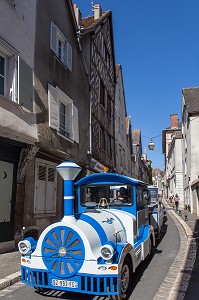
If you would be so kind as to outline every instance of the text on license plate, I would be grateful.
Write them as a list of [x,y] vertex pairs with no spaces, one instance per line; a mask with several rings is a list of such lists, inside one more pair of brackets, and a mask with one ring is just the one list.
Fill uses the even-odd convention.
[[52,285],[54,286],[58,286],[72,288],[78,288],[78,282],[74,281],[62,280],[52,279]]

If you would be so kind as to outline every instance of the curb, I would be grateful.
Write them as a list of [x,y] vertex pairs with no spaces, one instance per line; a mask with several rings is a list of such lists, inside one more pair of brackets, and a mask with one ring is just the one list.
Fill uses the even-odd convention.
[[[184,251],[184,256],[182,253],[177,255],[176,260],[177,265],[176,263],[177,268],[179,268],[178,264],[180,261],[180,270],[178,269],[177,275],[175,279],[175,283],[171,289],[170,294],[170,298],[169,296],[168,300],[183,300],[186,294],[187,289],[191,278],[191,274],[193,269],[196,257],[196,244],[194,236],[193,238],[193,233],[188,225],[179,217],[177,213],[171,210],[169,212],[176,220],[176,221],[185,233],[186,239],[186,247],[180,252]],[[188,257],[188,254],[191,250],[191,257]],[[180,242],[184,244],[183,240]],[[184,257],[183,261],[182,257]]]
[[[156,294],[153,299],[154,300],[166,299],[169,300],[183,300],[185,296],[188,286],[195,260],[196,256],[196,244],[195,239],[193,236],[193,232],[183,219],[173,210],[169,210],[168,212],[172,218],[178,229],[179,234],[181,239],[180,246],[178,253],[172,265],[169,270],[169,271]],[[191,258],[187,259],[188,257],[188,251],[192,252]],[[165,201],[164,206],[168,208],[170,207]]]
[[12,274],[8,276],[3,279],[0,279],[0,290],[6,289],[5,288],[10,286],[16,283],[21,280],[21,271],[19,271],[17,272]]
[[184,230],[186,235],[187,235],[188,239],[191,238],[193,238],[193,233],[189,226],[184,222],[186,221],[181,220],[183,219],[179,217],[178,214],[177,215],[174,211],[170,210],[170,212],[179,222],[182,226]]

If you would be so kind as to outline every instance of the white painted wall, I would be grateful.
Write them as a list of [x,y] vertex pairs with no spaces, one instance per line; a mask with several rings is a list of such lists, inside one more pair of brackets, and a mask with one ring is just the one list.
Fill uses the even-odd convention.
[[[35,34],[36,0],[20,1],[22,0],[14,0],[15,6],[13,6],[9,0],[2,0],[0,6],[0,38],[11,48],[16,53],[15,57],[16,61],[19,55],[25,63],[34,70],[34,56]],[[28,143],[33,143],[37,140],[36,117],[34,113],[29,111],[22,106],[18,106],[18,99],[16,98],[16,103],[6,97],[0,96],[0,136]],[[15,73],[17,74],[18,71],[16,62]],[[34,110],[34,91],[33,93],[33,112]],[[0,45],[0,51],[2,46]]]
[[19,52],[22,59],[25,60],[28,65],[33,68],[34,64],[34,52],[35,30],[35,26],[36,4],[36,0],[28,0],[24,1],[20,0],[15,0],[15,7],[11,4],[9,0],[1,0],[0,9],[0,36]]

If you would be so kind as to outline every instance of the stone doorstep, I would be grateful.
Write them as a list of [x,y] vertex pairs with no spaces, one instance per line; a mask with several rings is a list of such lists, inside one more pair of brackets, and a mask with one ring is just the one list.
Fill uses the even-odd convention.
[[21,280],[21,272],[19,271],[17,272],[12,274],[8,276],[3,279],[0,279],[0,290],[5,289],[7,287],[12,285]]

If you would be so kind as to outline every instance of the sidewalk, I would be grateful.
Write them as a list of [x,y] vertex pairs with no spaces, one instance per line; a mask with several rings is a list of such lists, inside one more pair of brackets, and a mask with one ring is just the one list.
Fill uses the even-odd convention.
[[[173,205],[171,205],[169,201],[165,201],[166,206],[171,209],[171,211],[175,212],[175,216],[181,224],[185,230],[185,231],[189,238],[190,237],[196,238],[199,237],[199,217],[194,214],[192,214],[187,210],[179,210],[177,214],[175,211],[175,209],[173,209]],[[188,227],[190,229],[187,229],[187,225]],[[192,236],[189,236],[190,235]]]
[[[19,252],[15,247],[14,251],[4,253],[0,255],[0,290],[1,290],[21,280],[20,263],[21,254]],[[170,205],[168,201],[164,201],[164,204],[181,224],[188,238],[192,239],[193,238],[196,240],[197,252],[199,252],[199,217],[190,213],[190,212],[186,210],[182,210],[181,212],[177,214]],[[199,255],[196,255],[196,260],[191,274],[191,278],[189,284],[184,300],[188,300],[192,299],[193,300],[198,299],[199,289],[199,284],[198,286],[199,278]],[[194,293],[197,298],[194,298]]]
[[[199,298],[199,284],[198,286],[199,278],[199,217],[194,214],[192,214],[187,210],[181,210],[177,212],[173,209],[173,206],[168,202],[170,201],[165,201],[165,205],[176,219],[179,221],[183,228],[186,234],[189,245],[188,255],[187,262],[188,267],[185,273],[187,272],[187,280],[190,276],[190,278],[187,282],[187,286],[185,290],[181,290],[182,294],[184,293],[184,297],[182,298],[177,298],[175,299],[192,300],[198,300]],[[189,265],[191,261],[194,261],[193,265],[189,269]]]
[[20,263],[21,254],[19,253],[18,248],[17,250],[10,252],[0,254],[0,290],[1,290],[21,280]]

